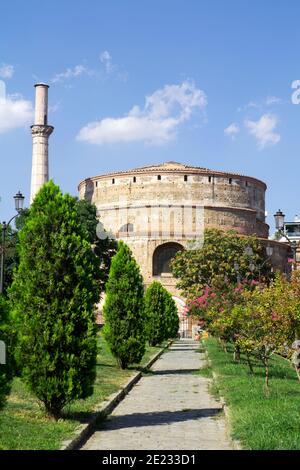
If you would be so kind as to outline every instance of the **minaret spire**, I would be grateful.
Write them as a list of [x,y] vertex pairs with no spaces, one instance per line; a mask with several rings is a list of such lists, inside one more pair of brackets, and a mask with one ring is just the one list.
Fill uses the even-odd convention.
[[48,182],[49,178],[48,149],[48,139],[54,129],[52,126],[48,125],[48,91],[49,85],[41,83],[35,85],[36,92],[35,103],[35,119],[34,123],[31,127],[32,139],[33,143],[32,158],[31,194],[30,202],[32,202],[36,194],[44,183]]

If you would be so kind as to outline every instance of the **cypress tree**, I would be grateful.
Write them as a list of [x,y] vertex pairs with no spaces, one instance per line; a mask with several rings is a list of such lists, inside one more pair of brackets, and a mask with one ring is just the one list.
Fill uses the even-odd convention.
[[44,185],[33,201],[24,225],[19,234],[19,265],[10,292],[10,301],[13,309],[14,321],[17,326],[18,336],[16,357],[24,380],[30,389],[45,406],[47,414],[57,419],[65,405],[78,398],[85,398],[92,393],[95,374],[97,348],[94,306],[99,299],[99,289],[98,280],[100,276],[97,258],[93,252],[89,240],[89,236],[78,215],[76,199],[67,194],[63,195],[58,187],[52,181]]
[[165,309],[165,314],[167,321],[167,338],[173,338],[177,337],[178,332],[179,328],[179,319],[176,304],[170,293],[166,290]]
[[177,335],[179,324],[176,305],[170,293],[163,287],[161,283],[154,281],[148,288],[145,295],[146,334],[147,338],[151,346],[155,346],[165,340],[173,337]]
[[108,281],[106,287],[106,299],[103,311],[105,320],[104,335],[107,341],[111,351],[117,360],[119,366],[123,369],[127,368],[129,364],[140,362],[145,351],[145,341],[144,326],[145,328],[143,299],[144,295],[143,283],[139,268],[128,246],[120,240],[117,252],[112,259]]
[[145,295],[145,304],[146,326],[146,335],[150,345],[155,346],[165,340],[168,333],[168,320],[166,317],[166,291],[160,282],[154,281],[148,288]]

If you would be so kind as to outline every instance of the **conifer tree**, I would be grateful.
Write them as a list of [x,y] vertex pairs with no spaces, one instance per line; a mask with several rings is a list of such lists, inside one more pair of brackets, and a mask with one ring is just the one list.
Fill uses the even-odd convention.
[[168,324],[165,313],[165,298],[166,300],[165,290],[160,282],[154,281],[148,288],[145,295],[145,304],[146,326],[146,335],[150,345],[155,346],[165,340],[167,333]]
[[16,357],[24,380],[31,390],[44,405],[48,415],[57,419],[65,405],[78,398],[85,398],[92,393],[94,381],[97,349],[94,305],[99,299],[99,287],[98,280],[100,276],[98,261],[91,247],[88,234],[78,215],[76,199],[67,194],[63,195],[58,187],[51,181],[43,186],[34,199],[24,225],[19,234],[19,265],[9,295],[18,336]]
[[145,326],[144,313],[144,293],[142,277],[138,266],[128,246],[120,240],[117,252],[112,259],[108,281],[106,287],[106,301],[103,309],[105,321],[104,334],[112,353],[115,357],[120,367],[123,369],[127,368],[129,364],[141,362],[145,349],[145,335],[144,330]]
[[167,334],[166,339],[174,338],[177,337],[178,332],[179,328],[179,320],[177,308],[174,300],[171,295],[168,291],[166,291],[165,308],[165,314],[167,321]]
[[154,281],[148,288],[145,295],[145,304],[146,326],[146,335],[150,345],[154,346],[159,344],[163,341],[177,335],[179,324],[176,305],[168,291],[164,288],[160,282]]

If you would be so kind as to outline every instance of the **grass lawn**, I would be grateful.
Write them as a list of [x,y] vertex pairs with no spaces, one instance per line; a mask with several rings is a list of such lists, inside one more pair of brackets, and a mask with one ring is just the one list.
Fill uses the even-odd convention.
[[[300,383],[293,368],[289,362],[277,356],[273,357],[270,372],[270,386],[269,393],[266,393],[264,382],[264,369],[258,361],[254,363],[254,375],[251,375],[244,357],[240,364],[234,363],[232,352],[229,346],[227,355],[220,347],[215,339],[211,338],[203,340],[212,364],[211,368],[217,374],[216,385],[229,408],[232,437],[240,441],[244,449],[259,450],[300,450]],[[209,375],[209,370],[201,372]]]
[[132,367],[127,370],[119,369],[104,340],[99,333],[99,352],[97,360],[97,375],[93,395],[85,400],[78,400],[65,409],[64,417],[57,422],[52,421],[46,418],[36,399],[30,394],[19,378],[14,379],[11,392],[4,407],[0,412],[0,450],[36,450],[43,449],[47,450],[60,449],[62,441],[72,437],[77,426],[87,418],[87,414],[92,411],[94,407],[103,401],[111,394],[118,391],[126,382],[141,366],[145,365],[154,354],[159,351],[160,347],[148,347],[140,366]]

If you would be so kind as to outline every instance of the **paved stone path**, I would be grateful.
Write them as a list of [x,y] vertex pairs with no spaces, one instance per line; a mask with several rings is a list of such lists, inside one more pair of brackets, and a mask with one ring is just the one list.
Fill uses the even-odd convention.
[[164,353],[152,367],[152,372],[144,376],[117,407],[106,421],[101,425],[84,445],[83,449],[94,450],[98,449],[109,450],[201,450],[221,450],[232,449],[232,445],[226,434],[224,417],[221,413],[221,404],[209,394],[208,389],[210,380],[194,373],[205,364],[203,354],[196,351],[199,347],[199,343],[189,340],[180,340],[173,343],[171,348]]

